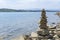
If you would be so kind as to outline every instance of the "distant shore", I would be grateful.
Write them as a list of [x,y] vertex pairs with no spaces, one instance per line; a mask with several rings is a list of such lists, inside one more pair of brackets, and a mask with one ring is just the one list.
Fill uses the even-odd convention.
[[[41,12],[43,10],[23,10],[25,9],[18,10],[14,9],[10,9],[2,8],[4,9],[0,9],[0,12]],[[60,10],[46,10],[46,12],[60,12]]]

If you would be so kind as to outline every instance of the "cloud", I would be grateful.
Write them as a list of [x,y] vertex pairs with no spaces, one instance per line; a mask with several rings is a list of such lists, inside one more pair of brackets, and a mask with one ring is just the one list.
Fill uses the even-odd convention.
[[0,0],[0,8],[7,8],[20,9],[43,9],[41,8],[50,9],[59,9],[60,7],[59,3],[60,5],[60,0]]
[[31,0],[33,1],[29,0],[0,0],[0,4],[1,2],[0,6],[2,6],[0,8],[3,7],[9,8],[13,8],[20,9],[18,8],[23,9],[25,8],[28,9],[33,7],[33,4],[35,7],[35,4],[34,3],[38,0]]
[[40,8],[52,9],[60,9],[60,5],[58,4],[60,4],[60,0],[40,0]]

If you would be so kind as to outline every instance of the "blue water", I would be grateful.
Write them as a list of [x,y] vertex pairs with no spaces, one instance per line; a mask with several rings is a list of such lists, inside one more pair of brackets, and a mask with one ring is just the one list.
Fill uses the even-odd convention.
[[[41,12],[0,12],[0,36],[4,38],[4,39],[8,39],[8,38],[22,34],[26,34],[30,33],[34,31],[36,31],[37,27],[38,29],[38,24],[41,16]],[[46,16],[47,14],[48,24],[54,23],[53,22],[57,23],[58,18],[59,17],[54,14],[57,12],[47,12]]]

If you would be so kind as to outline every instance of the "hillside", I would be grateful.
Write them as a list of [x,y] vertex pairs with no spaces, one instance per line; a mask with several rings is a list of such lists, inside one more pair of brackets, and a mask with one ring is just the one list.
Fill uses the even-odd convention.
[[[0,12],[41,12],[41,10],[23,10],[22,8],[22,10],[10,9],[2,8],[1,10],[0,8]],[[60,12],[59,10],[46,10],[46,12]]]

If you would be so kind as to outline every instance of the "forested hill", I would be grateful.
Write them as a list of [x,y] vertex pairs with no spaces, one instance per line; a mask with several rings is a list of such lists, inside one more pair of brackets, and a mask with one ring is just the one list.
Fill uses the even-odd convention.
[[[3,8],[5,9],[0,9],[0,12],[40,12],[42,10],[19,10],[13,9],[9,9]],[[59,10],[45,10],[48,12],[60,12]]]

